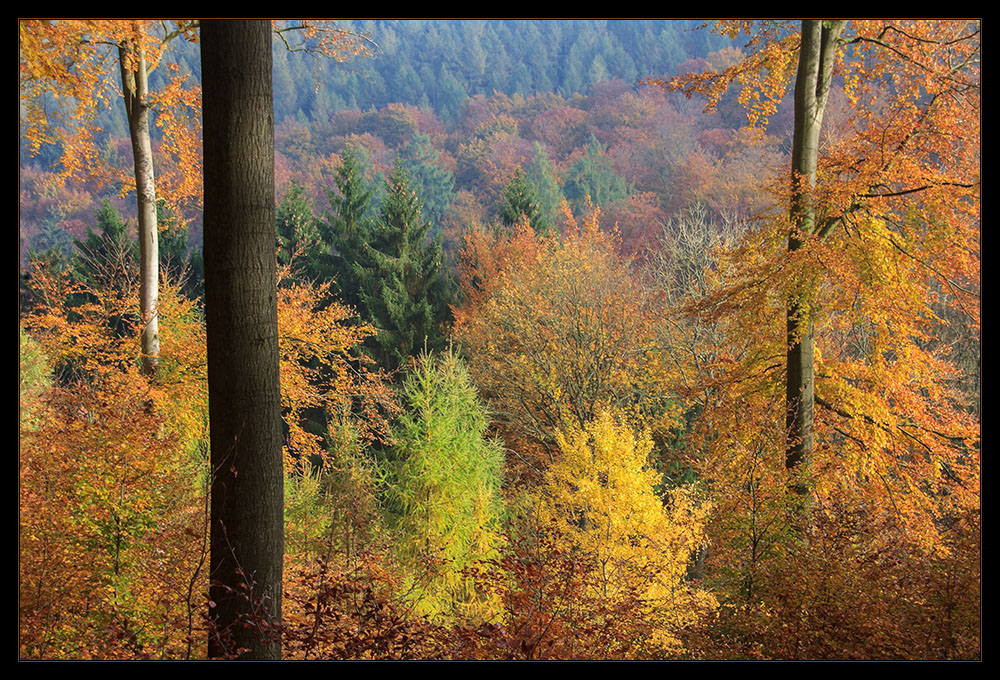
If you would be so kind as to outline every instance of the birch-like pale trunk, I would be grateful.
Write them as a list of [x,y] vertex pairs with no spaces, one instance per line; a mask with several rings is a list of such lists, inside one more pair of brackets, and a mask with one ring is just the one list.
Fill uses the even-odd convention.
[[123,95],[128,121],[133,154],[137,201],[137,225],[140,255],[140,304],[142,369],[145,374],[154,375],[159,359],[158,306],[158,229],[154,170],[149,125],[148,74],[144,48],[141,42],[124,41],[118,45]]

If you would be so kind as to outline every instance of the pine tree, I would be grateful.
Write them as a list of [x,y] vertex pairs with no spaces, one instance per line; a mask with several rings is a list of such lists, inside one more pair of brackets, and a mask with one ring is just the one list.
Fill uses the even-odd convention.
[[94,284],[99,277],[105,283],[109,283],[112,274],[129,273],[134,279],[138,265],[138,245],[129,234],[129,222],[105,199],[96,213],[97,232],[88,227],[86,238],[74,241],[77,253],[74,259],[74,271],[78,279]]
[[363,318],[378,328],[378,333],[369,343],[369,352],[383,368],[391,371],[400,367],[406,359],[423,349],[434,351],[443,348],[445,343],[444,327],[450,322],[450,303],[454,296],[454,285],[444,267],[441,238],[429,240],[430,223],[423,218],[420,198],[411,188],[408,174],[402,164],[398,162],[387,182],[387,195],[380,214],[373,224],[369,235],[355,255],[353,266],[359,285],[360,310]]

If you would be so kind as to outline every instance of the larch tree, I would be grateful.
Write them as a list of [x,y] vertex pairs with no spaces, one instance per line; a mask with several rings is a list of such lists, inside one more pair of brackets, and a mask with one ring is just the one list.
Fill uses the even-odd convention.
[[281,619],[283,556],[283,463],[276,291],[271,29],[269,21],[211,21],[201,23],[204,104],[205,212],[205,277],[212,477],[210,587],[213,629],[208,652],[212,657],[232,655],[250,659],[280,659],[282,642],[275,632]]

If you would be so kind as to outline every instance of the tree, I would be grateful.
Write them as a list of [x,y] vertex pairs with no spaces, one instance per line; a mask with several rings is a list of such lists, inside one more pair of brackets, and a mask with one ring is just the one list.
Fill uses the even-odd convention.
[[[20,436],[19,591],[20,655],[26,658],[190,658],[192,651],[191,625],[201,607],[204,512],[207,489],[194,481],[205,473],[207,413],[204,373],[204,337],[199,311],[167,280],[160,292],[165,356],[155,382],[141,372],[134,353],[140,330],[137,313],[138,283],[131,240],[116,243],[113,237],[96,243],[86,268],[66,271],[35,261],[28,284],[34,304],[20,319],[32,342],[22,343]],[[112,212],[110,234],[124,223]]]
[[322,245],[320,237],[318,220],[314,217],[311,203],[302,185],[297,180],[292,180],[276,210],[276,229],[278,266],[293,266],[296,275],[315,278],[318,273],[315,263],[321,256]]
[[[804,21],[799,31],[791,24],[766,22],[752,31],[748,24],[723,22],[719,29],[734,38],[741,30],[752,35],[744,58],[721,73],[693,74],[676,79],[672,86],[718,101],[732,83],[740,86],[752,125],[765,125],[794,76],[797,85],[790,179],[779,187],[787,212],[746,237],[728,285],[714,297],[714,312],[765,324],[758,340],[774,341],[766,318],[777,298],[786,321],[778,347],[768,346],[746,354],[739,369],[756,381],[767,374],[776,349],[785,359],[785,465],[795,478],[791,486],[800,493],[810,488],[818,495],[842,482],[889,508],[900,526],[922,529],[909,535],[927,546],[942,530],[934,516],[959,514],[978,506],[978,426],[954,386],[958,375],[939,336],[941,310],[949,308],[974,329],[979,329],[980,215],[980,29],[977,21]],[[833,125],[823,125],[824,106],[836,86],[847,107]]]
[[373,191],[365,182],[357,153],[348,147],[341,155],[341,164],[335,180],[339,192],[327,189],[327,197],[332,209],[321,226],[324,236],[332,245],[331,261],[327,266],[326,276],[333,279],[342,301],[356,309],[360,309],[360,286],[353,263],[360,255],[371,227],[370,211]]
[[556,175],[556,171],[541,144],[535,141],[532,148],[532,156],[525,169],[526,178],[535,189],[537,203],[542,219],[549,224],[553,224],[559,212],[563,197],[561,189]]
[[283,541],[283,465],[276,298],[274,177],[270,26],[268,21],[215,21],[204,21],[201,28],[204,105],[205,208],[205,279],[212,464],[210,598],[213,627],[209,656],[235,655],[252,659],[279,659],[282,645],[274,630],[281,617]]
[[429,137],[416,131],[404,148],[402,153],[403,163],[409,174],[413,190],[421,197],[425,217],[430,223],[434,232],[439,233],[442,218],[455,197],[454,187],[455,181],[453,173],[438,164],[439,155],[432,145]]
[[646,636],[636,635],[628,652],[634,653],[643,646],[679,648],[678,631],[715,608],[714,596],[684,584],[689,558],[704,542],[703,525],[709,509],[699,504],[692,488],[674,489],[665,503],[655,492],[659,476],[648,465],[653,445],[648,432],[636,432],[619,413],[603,410],[581,427],[572,423],[556,437],[562,456],[546,471],[539,499],[538,521],[563,533],[572,545],[594,561],[588,596],[607,603],[636,596],[648,627]]
[[548,231],[550,224],[540,210],[534,189],[527,179],[522,169],[518,166],[503,191],[503,202],[500,208],[500,216],[503,223],[511,228],[525,219],[537,233],[542,234]]
[[[144,370],[151,375],[156,370],[160,345],[157,305],[159,278],[157,195],[150,124],[151,112],[159,112],[158,124],[163,130],[163,150],[178,159],[178,169],[166,181],[169,188],[161,192],[167,201],[176,205],[198,197],[199,161],[196,150],[197,128],[197,90],[184,86],[185,76],[174,68],[162,92],[150,91],[149,76],[160,64],[169,43],[177,37],[192,38],[196,24],[190,21],[176,22],[172,28],[154,21],[20,21],[20,90],[26,113],[22,121],[23,133],[29,140],[32,153],[37,153],[43,143],[61,142],[64,176],[110,178],[119,170],[102,166],[95,141],[100,130],[94,121],[115,86],[107,79],[106,62],[117,61],[118,83],[126,112],[133,155],[133,179],[117,178],[136,192],[140,258],[140,316],[144,322],[141,344]],[[68,104],[70,110],[51,115],[47,109],[47,93]],[[58,129],[62,117],[67,118],[64,129]]]
[[[818,235],[814,197],[823,117],[830,91],[838,42],[847,21],[804,20],[795,85],[795,123],[791,162],[790,229],[787,249],[791,255],[803,248],[805,237]],[[812,299],[789,299],[786,312],[787,341],[786,370],[786,425],[788,444],[785,465],[794,469],[814,449],[813,414],[815,394],[814,355],[814,326],[808,310]]]
[[477,589],[473,579],[463,570],[497,557],[500,545],[501,487],[503,451],[497,442],[486,438],[487,416],[463,361],[449,349],[437,357],[423,354],[402,384],[407,409],[394,433],[395,443],[384,466],[389,485],[387,501],[399,559],[412,575],[416,611],[437,617],[454,617],[458,621],[489,621],[495,613],[495,601]]
[[618,257],[614,236],[599,230],[600,209],[593,208],[582,225],[578,225],[565,207],[568,224],[565,236],[538,236],[526,225],[509,235],[470,234],[461,257],[460,267],[464,304],[456,310],[455,336],[469,355],[471,373],[496,410],[498,419],[549,447],[551,457],[556,433],[569,421],[580,427],[594,418],[602,407],[639,408],[651,414],[661,409],[659,384],[664,368],[656,357],[650,301],[630,273],[627,262]]
[[577,206],[582,206],[587,196],[597,205],[603,207],[628,196],[628,190],[625,180],[616,174],[609,161],[605,149],[592,134],[587,146],[586,154],[574,163],[567,172],[564,185],[565,197]]
[[410,357],[423,350],[434,351],[442,349],[445,342],[445,328],[450,320],[450,309],[454,288],[444,264],[440,236],[431,241],[429,235],[431,225],[423,217],[421,200],[411,188],[407,171],[399,162],[387,182],[387,195],[380,214],[373,224],[361,249],[352,255],[355,259],[353,266],[360,286],[359,295],[361,316],[376,327],[378,333],[367,346],[380,366],[390,371],[396,370]]

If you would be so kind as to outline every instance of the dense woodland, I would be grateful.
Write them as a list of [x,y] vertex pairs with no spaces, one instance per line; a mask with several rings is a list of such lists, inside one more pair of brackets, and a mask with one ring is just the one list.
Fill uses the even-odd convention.
[[[263,80],[272,90],[258,134],[274,140],[260,191],[239,203],[248,217],[222,216],[229,170],[249,169],[219,132],[243,102],[212,59],[230,22],[19,21],[19,656],[23,659],[203,659],[981,659],[980,24],[974,21],[741,22],[645,21],[426,21],[264,22]],[[270,537],[270,528],[226,514],[222,493],[256,474],[236,453],[260,422],[221,420],[238,397],[219,397],[223,360],[251,378],[264,375],[256,360],[233,349],[245,339],[274,363],[274,481],[250,505],[276,508],[277,541],[245,552],[239,521]],[[232,269],[218,253],[263,244],[264,274],[236,285],[269,304],[276,333],[220,312],[236,308],[218,290]],[[263,240],[232,230],[265,217]],[[255,549],[278,566],[275,576],[256,563]]]

